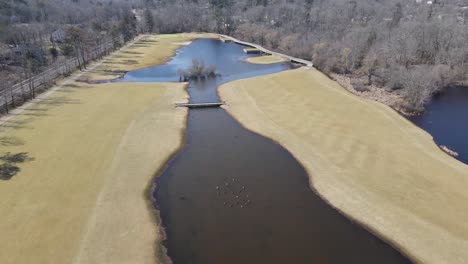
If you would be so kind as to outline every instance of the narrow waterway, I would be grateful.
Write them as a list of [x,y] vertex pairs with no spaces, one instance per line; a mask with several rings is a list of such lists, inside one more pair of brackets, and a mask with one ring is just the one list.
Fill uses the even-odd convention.
[[[189,110],[189,114],[184,147],[157,179],[154,195],[167,235],[168,254],[176,264],[265,263],[273,264],[328,263],[410,263],[410,261],[390,246],[357,224],[350,221],[328,205],[310,189],[308,177],[304,169],[287,150],[271,140],[246,130],[221,108]],[[190,67],[192,59],[202,59],[207,64],[215,64],[221,76],[215,79],[200,81],[191,81],[188,88],[191,102],[211,102],[219,100],[216,90],[220,84],[237,79],[273,73],[290,69],[290,64],[254,65],[242,61],[250,55],[244,54],[240,45],[213,40],[201,39],[179,50],[171,61],[163,65],[130,72],[124,76],[123,81],[149,82],[178,80],[177,69]]]
[[414,123],[431,134],[438,145],[444,145],[460,155],[456,158],[464,163],[468,164],[468,138],[467,134],[468,128],[468,88],[454,86],[447,89],[433,98],[431,102],[427,105],[426,110],[422,115],[416,116],[410,118]]

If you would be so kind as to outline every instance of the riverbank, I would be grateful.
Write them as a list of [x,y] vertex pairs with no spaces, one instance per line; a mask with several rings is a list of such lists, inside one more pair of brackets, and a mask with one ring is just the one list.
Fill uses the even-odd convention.
[[[161,263],[168,262],[162,247],[158,246],[163,238],[154,209],[150,207],[148,192],[154,175],[182,144],[187,109],[174,107],[173,103],[188,101],[184,83],[120,83],[92,84],[66,79],[40,99],[24,106],[0,126],[0,154],[4,158],[1,163],[0,198],[0,212],[2,216],[0,223],[1,263],[130,263]],[[147,56],[140,48],[148,49],[157,42],[138,42],[127,49],[122,49],[123,53],[137,49],[147,58],[140,64],[133,64],[128,67],[158,64],[172,56],[176,49],[168,48]],[[119,70],[127,58],[120,58],[106,60],[103,65],[84,73],[89,77],[103,79],[109,77],[108,72]],[[179,35],[175,36],[166,35],[161,38],[180,39]]]
[[221,98],[227,101],[226,110],[249,129],[277,141],[291,152],[304,166],[309,173],[311,186],[333,206],[364,225],[387,240],[417,262],[430,263],[464,263],[468,256],[468,214],[465,203],[468,197],[465,190],[468,186],[468,167],[448,156],[435,145],[430,135],[420,129],[385,105],[355,96],[316,70],[302,68],[276,74],[237,81],[223,85],[219,91]]

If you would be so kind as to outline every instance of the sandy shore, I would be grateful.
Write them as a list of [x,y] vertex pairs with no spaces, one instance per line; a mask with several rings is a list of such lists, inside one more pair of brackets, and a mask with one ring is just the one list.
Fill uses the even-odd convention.
[[288,149],[306,168],[310,176],[311,186],[335,207],[383,237],[417,262],[426,263],[465,263],[468,259],[468,191],[468,166],[452,158],[437,147],[429,134],[418,128],[387,106],[351,94],[316,70],[302,68],[272,75],[237,81],[223,85],[220,89],[221,99],[227,101],[226,110],[249,129],[275,140]]
[[[0,180],[0,244],[0,263],[11,264],[48,263],[167,263],[167,257],[158,243],[163,239],[153,210],[150,205],[148,191],[156,172],[160,170],[170,156],[182,146],[187,110],[182,108],[174,108],[173,103],[188,101],[184,83],[124,83],[90,84],[72,80],[44,100],[31,106],[0,126],[0,155],[25,153],[30,159],[17,164],[20,171],[9,180]],[[144,67],[164,62],[173,55],[179,45],[175,44],[166,49],[155,48],[163,43],[182,42],[204,35],[179,34],[175,35],[147,36],[135,44],[118,52],[113,58],[86,73],[86,78],[103,79],[113,75],[109,73]],[[134,51],[145,58],[133,64],[125,64],[126,56],[135,56]],[[153,42],[147,40],[158,39]]]

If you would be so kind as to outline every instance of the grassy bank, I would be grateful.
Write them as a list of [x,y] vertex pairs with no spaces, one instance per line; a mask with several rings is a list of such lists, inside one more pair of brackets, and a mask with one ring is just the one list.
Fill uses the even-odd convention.
[[[10,164],[2,167],[3,178],[0,182],[0,244],[0,263],[152,263],[164,262],[164,255],[157,243],[163,238],[152,211],[148,206],[148,188],[154,175],[171,155],[181,146],[187,109],[173,107],[173,102],[185,102],[188,96],[183,83],[125,83],[91,84],[80,82],[69,82],[51,95],[21,112],[0,126],[0,165]],[[161,63],[173,55],[176,47],[146,54],[156,42],[136,42],[136,46],[145,60],[141,63],[129,65],[125,70]],[[125,59],[118,56],[86,74],[97,79],[108,78],[107,72],[122,69]],[[172,36],[165,35],[155,38],[185,40],[178,35]],[[133,46],[121,51],[123,55],[126,51],[137,49]],[[12,166],[18,169],[4,170]]]
[[468,257],[468,211],[466,207],[468,180],[468,167],[452,158],[439,149],[428,134],[415,126],[387,106],[351,94],[316,70],[308,70],[302,68],[272,75],[237,81],[223,85],[220,89],[221,98],[228,102],[227,110],[247,128],[276,140],[290,151],[305,167],[310,175],[311,185],[331,204],[348,215],[366,225],[373,231],[380,234],[415,260],[426,263],[464,263]]

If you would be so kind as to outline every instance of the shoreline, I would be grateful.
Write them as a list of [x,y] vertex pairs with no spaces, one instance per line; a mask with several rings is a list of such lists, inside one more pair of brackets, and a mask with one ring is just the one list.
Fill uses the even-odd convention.
[[159,187],[158,182],[161,176],[168,167],[168,164],[171,162],[179,155],[183,152],[186,146],[186,139],[185,132],[187,127],[188,117],[188,110],[184,122],[184,128],[181,133],[182,142],[179,146],[165,161],[162,165],[157,171],[154,175],[148,186],[148,190],[144,192],[147,199],[149,210],[153,212],[154,218],[155,223],[158,229],[163,235],[162,239],[160,241],[156,241],[156,252],[160,252],[164,256],[161,264],[172,264],[173,262],[171,258],[168,254],[167,239],[167,235],[165,231],[165,227],[162,222],[161,213],[158,203],[155,198],[153,194],[157,191]]
[[[180,144],[165,160],[159,167],[157,171],[153,175],[151,179],[148,183],[143,195],[147,204],[148,210],[152,212],[154,224],[155,224],[158,230],[162,235],[162,239],[159,241],[155,241],[155,249],[156,259],[160,256],[162,260],[161,264],[173,264],[172,260],[168,254],[168,249],[164,242],[167,240],[167,235],[165,231],[165,228],[162,223],[161,213],[158,206],[157,202],[153,195],[157,191],[158,185],[158,180],[167,168],[169,163],[177,157],[184,149],[186,145],[186,132],[188,121],[188,108],[184,116],[183,127],[179,132],[180,140]],[[184,84],[184,91],[187,96],[184,102],[189,102],[188,83]]]
[[[161,239],[155,241],[155,262],[158,258],[161,259],[161,264],[173,264],[172,260],[168,254],[168,249],[164,242],[167,240],[167,235],[165,231],[165,228],[162,223],[161,213],[157,205],[157,201],[154,199],[153,194],[158,188],[157,181],[159,177],[164,171],[167,167],[167,164],[183,151],[185,144],[185,133],[181,132],[181,140],[182,142],[179,146],[174,152],[170,154],[150,180],[145,189],[143,196],[145,200],[148,210],[151,214],[153,219],[153,223],[158,231],[161,235]],[[185,131],[187,124],[187,115],[185,115],[184,126],[182,130]]]

